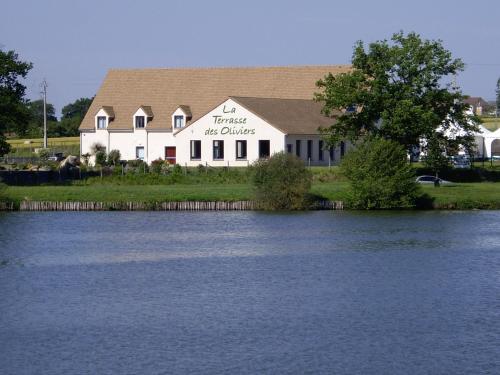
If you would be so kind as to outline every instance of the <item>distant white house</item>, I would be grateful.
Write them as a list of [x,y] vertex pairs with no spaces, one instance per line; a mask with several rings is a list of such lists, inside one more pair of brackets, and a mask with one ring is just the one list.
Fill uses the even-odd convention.
[[490,158],[494,156],[500,156],[500,128],[493,132],[480,125],[480,132],[475,133],[476,145],[476,156],[481,157]]

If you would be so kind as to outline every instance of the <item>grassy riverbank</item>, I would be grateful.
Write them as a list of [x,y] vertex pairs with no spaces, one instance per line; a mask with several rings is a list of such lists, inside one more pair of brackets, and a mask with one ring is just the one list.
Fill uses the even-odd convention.
[[[245,183],[239,184],[183,184],[161,185],[92,185],[44,186],[8,186],[3,193],[4,197],[8,200],[19,202],[23,200],[42,201],[87,201],[110,202],[127,202],[134,201],[139,202],[196,201],[230,201],[249,200],[253,199],[253,190],[250,184]],[[428,196],[427,202],[432,204],[435,208],[477,209],[500,209],[500,183],[464,183],[436,188],[432,186],[422,186],[422,192]],[[345,201],[349,183],[340,181],[338,182],[315,182],[310,192],[319,198],[337,201]]]

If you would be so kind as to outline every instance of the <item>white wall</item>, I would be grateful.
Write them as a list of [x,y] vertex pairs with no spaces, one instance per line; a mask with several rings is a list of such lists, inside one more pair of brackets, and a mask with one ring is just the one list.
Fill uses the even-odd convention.
[[[285,135],[280,131],[232,100],[228,99],[216,108],[181,131],[174,134],[177,154],[177,163],[189,166],[196,166],[200,164],[207,164],[211,166],[246,166],[258,159],[258,148],[259,140],[270,140],[270,154],[285,150]],[[201,140],[201,160],[190,160],[190,140]],[[224,160],[213,160],[213,140],[224,140]],[[236,140],[247,140],[247,160],[236,160]]]
[[[177,132],[153,131],[148,132],[144,129],[135,129],[134,116],[131,120],[131,131],[112,131],[97,129],[93,132],[81,132],[81,150],[83,154],[90,152],[91,145],[96,142],[102,143],[106,148],[107,152],[114,149],[120,150],[122,160],[132,160],[136,159],[136,147],[144,147],[145,160],[148,164],[157,159],[165,159],[165,147],[170,146],[176,147],[176,162],[181,165],[194,166],[201,164],[213,166],[246,166],[259,159],[259,140],[270,140],[270,154],[286,150],[286,144],[292,144],[292,154],[295,154],[296,140],[301,140],[301,157],[308,165],[307,148],[307,141],[312,139],[312,157],[309,165],[334,165],[340,162],[340,146],[335,147],[334,158],[330,160],[329,150],[323,150],[323,161],[319,161],[319,135],[286,135],[256,115],[246,109],[231,99],[227,100],[189,126]],[[213,140],[224,140],[224,160],[213,160]],[[243,160],[236,160],[236,140],[247,140],[247,158]],[[190,140],[201,140],[201,160],[191,160]],[[140,108],[134,115],[145,115]],[[349,148],[346,142],[346,153]]]
[[[91,149],[93,144],[98,143],[102,145],[106,148],[106,152],[109,152],[109,134],[107,128],[103,129],[97,129],[97,117],[106,117],[106,127],[108,126],[110,119],[107,113],[101,108],[94,117],[94,131],[82,131],[80,135],[80,154],[92,154]],[[94,162],[94,158],[92,155],[88,163],[93,164]]]
[[[341,157],[341,147],[339,145],[334,148],[333,158],[331,161],[329,149],[323,150],[323,161],[319,160],[319,141],[322,140],[321,135],[287,135],[285,149],[287,144],[291,145],[292,154],[296,155],[296,141],[300,139],[301,143],[300,157],[307,165],[316,166],[321,166],[336,165],[340,163]],[[312,140],[312,149],[311,160],[308,159],[307,148],[307,141]],[[348,145],[345,141],[345,151],[348,152]],[[323,147],[326,147],[326,142],[323,140]]]
[[172,132],[154,132],[150,131],[148,134],[148,151],[146,155],[148,163],[150,163],[154,160],[159,159],[165,160],[165,147],[170,146],[175,146],[175,140]]
[[[105,129],[99,129],[95,131],[82,131],[80,136],[80,140],[81,144],[80,147],[81,151],[81,155],[86,154],[91,154],[91,148],[94,143],[99,143],[106,147],[106,152],[110,151],[109,150],[109,142],[108,131]],[[89,161],[90,165],[94,163],[94,159],[92,155]]]
[[120,132],[110,132],[110,151],[115,149],[120,151],[122,161],[123,160],[132,160],[136,159],[136,147],[140,146],[144,148],[146,156],[147,154],[146,136],[146,131],[143,129],[134,129],[134,131]]

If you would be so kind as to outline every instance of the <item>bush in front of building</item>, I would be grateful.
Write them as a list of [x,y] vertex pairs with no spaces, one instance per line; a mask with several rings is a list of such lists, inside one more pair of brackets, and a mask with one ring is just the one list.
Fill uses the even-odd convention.
[[166,164],[168,169],[168,164],[163,160],[160,157],[159,159],[153,160],[150,165],[150,172],[152,173],[159,174],[163,172],[164,168],[164,167]]
[[350,187],[347,204],[350,208],[359,209],[386,209],[409,208],[415,207],[417,199],[420,195],[418,186],[415,181],[414,170],[408,162],[405,149],[399,144],[392,141],[378,138],[372,138],[364,141],[346,155],[340,165],[342,173],[350,181]]
[[298,210],[307,208],[308,204],[308,194],[311,186],[312,178],[310,171],[306,169],[303,161],[294,155],[283,152],[280,152],[273,155],[268,159],[262,159],[253,164],[253,183],[255,187],[256,198],[262,208],[272,210]]
[[120,151],[116,149],[110,151],[107,157],[107,161],[109,165],[113,165],[114,166],[118,165],[120,161],[121,155]]
[[97,151],[95,154],[95,163],[96,165],[101,167],[106,165],[107,157],[105,152],[103,151]]
[[105,152],[106,148],[104,145],[98,142],[96,142],[92,144],[90,148],[92,156],[93,154],[94,156],[97,152],[101,151]]

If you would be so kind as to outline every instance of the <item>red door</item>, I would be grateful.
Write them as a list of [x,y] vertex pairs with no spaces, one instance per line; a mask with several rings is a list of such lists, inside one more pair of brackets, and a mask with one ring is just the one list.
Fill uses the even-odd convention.
[[170,164],[176,164],[176,147],[165,147],[165,160]]

